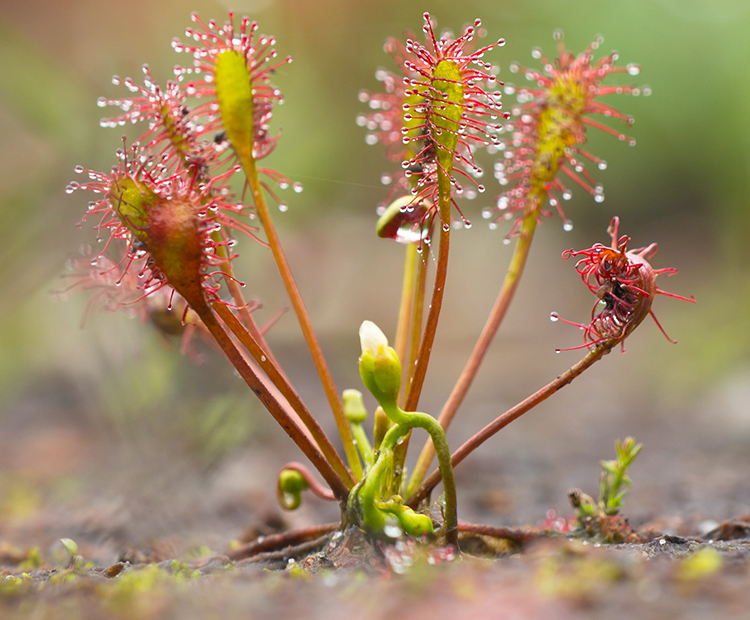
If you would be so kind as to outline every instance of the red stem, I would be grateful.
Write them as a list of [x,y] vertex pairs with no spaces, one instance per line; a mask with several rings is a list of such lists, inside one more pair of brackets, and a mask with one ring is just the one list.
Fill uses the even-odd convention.
[[266,536],[250,542],[231,550],[227,551],[226,555],[229,559],[234,561],[244,559],[262,553],[301,544],[321,537],[335,530],[340,527],[341,523],[329,523],[302,529]]
[[289,470],[294,471],[300,474],[308,485],[311,492],[321,499],[328,501],[334,501],[336,499],[331,491],[320,484],[314,477],[312,473],[304,464],[297,462],[290,462],[283,467],[283,470]]
[[351,488],[355,483],[354,479],[322,428],[291,385],[281,372],[274,359],[266,354],[257,341],[245,330],[240,322],[224,304],[217,302],[213,306],[216,312],[249,352],[272,382],[286,399],[304,424],[309,430],[324,456],[347,486]]
[[[443,429],[447,430],[470,387],[481,365],[485,355],[506,314],[508,308],[513,298],[525,266],[536,226],[536,213],[534,212],[525,218],[519,231],[518,241],[501,289],[483,330],[471,354],[438,419]],[[419,486],[427,472],[435,453],[434,445],[429,437],[420,455],[409,483],[409,493]]]
[[[507,425],[546,399],[569,383],[606,354],[619,342],[615,339],[610,339],[598,345],[587,354],[582,360],[542,388],[518,404],[501,415],[478,432],[453,453],[451,459],[454,468],[479,446]],[[440,470],[435,470],[414,493],[409,496],[407,503],[413,507],[419,504],[441,480]]]
[[513,528],[501,526],[493,526],[476,524],[459,521],[458,526],[459,533],[470,533],[495,538],[508,540],[515,544],[520,545],[532,539],[537,535],[534,532],[517,528]]
[[438,174],[439,193],[440,199],[438,223],[440,235],[437,264],[430,305],[419,351],[404,408],[407,411],[416,411],[421,393],[435,337],[442,304],[447,273],[450,240],[451,194],[450,177],[439,167]]
[[242,166],[253,198],[257,213],[264,229],[278,269],[296,315],[304,337],[328,400],[351,468],[356,478],[361,478],[362,473],[359,459],[350,429],[343,410],[343,406],[305,307],[300,293],[292,274],[262,192],[254,159],[251,155],[237,151]]
[[217,319],[209,305],[202,298],[194,303],[189,301],[191,306],[218,344],[232,365],[274,418],[289,436],[298,446],[330,486],[339,501],[344,501],[348,496],[349,489],[326,459],[318,447],[304,434],[302,430],[286,411],[280,401],[278,401],[251,368]]

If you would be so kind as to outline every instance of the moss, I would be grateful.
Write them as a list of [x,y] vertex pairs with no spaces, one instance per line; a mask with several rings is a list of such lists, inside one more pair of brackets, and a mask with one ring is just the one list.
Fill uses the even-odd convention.
[[680,578],[686,581],[692,581],[702,579],[714,574],[722,568],[723,564],[723,557],[721,553],[712,547],[706,547],[699,550],[682,561],[678,568],[678,574]]

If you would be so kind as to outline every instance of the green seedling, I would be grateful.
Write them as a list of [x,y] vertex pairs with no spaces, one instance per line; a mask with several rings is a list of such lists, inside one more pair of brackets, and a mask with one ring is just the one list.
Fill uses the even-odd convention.
[[632,531],[624,520],[618,519],[628,488],[633,484],[626,472],[642,449],[642,444],[636,444],[634,438],[628,436],[623,442],[615,441],[616,459],[608,461],[601,461],[602,471],[598,501],[578,489],[573,489],[568,492],[570,503],[576,510],[575,524],[590,534],[598,535],[614,542],[627,537]]

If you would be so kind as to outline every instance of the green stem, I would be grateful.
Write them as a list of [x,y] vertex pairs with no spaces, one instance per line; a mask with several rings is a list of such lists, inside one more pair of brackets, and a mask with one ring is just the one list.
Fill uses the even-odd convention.
[[407,389],[410,389],[419,353],[419,349],[421,338],[424,309],[424,302],[426,294],[427,271],[428,261],[427,252],[423,251],[420,256],[417,272],[415,287],[416,293],[411,324],[411,332],[409,358],[406,375],[406,383]]
[[309,430],[312,436],[327,460],[347,486],[351,488],[355,481],[326,434],[294,389],[281,372],[276,363],[271,357],[267,356],[264,350],[234,315],[224,304],[218,302],[213,305],[215,311],[247,350],[297,414],[302,422]]
[[[417,270],[415,286],[416,293],[411,320],[411,329],[409,358],[405,375],[405,384],[408,389],[411,384],[419,353],[422,328],[424,302],[426,290],[427,253],[423,252],[420,256]],[[394,453],[395,468],[397,472],[395,482],[401,489],[405,461],[410,441],[411,433],[408,433],[396,447]]]
[[317,446],[302,431],[285,409],[281,402],[274,397],[258,375],[254,372],[217,319],[210,306],[202,298],[198,300],[188,300],[191,306],[239,374],[279,424],[302,451],[325,480],[339,501],[344,502],[348,495],[349,489]]
[[413,307],[415,302],[415,293],[416,275],[419,256],[416,244],[412,243],[408,243],[405,249],[404,271],[398,321],[394,344],[394,348],[400,360],[406,359],[407,349]]
[[373,452],[372,447],[365,431],[361,424],[350,423],[350,428],[360,455],[365,467],[369,467],[373,462]]
[[[393,425],[386,434],[379,449],[375,460],[364,478],[352,489],[348,504],[349,519],[369,529],[375,536],[382,536],[386,521],[382,508],[383,500],[382,496],[384,479],[386,479],[388,467],[392,464],[392,451],[393,447],[404,433],[408,432],[408,428]],[[359,509],[362,513],[361,517],[357,514]]]
[[[425,278],[426,264],[424,253],[418,253],[416,244],[409,244],[406,250],[404,276],[402,295],[395,349],[400,360],[407,360],[407,345],[409,349],[409,362],[406,366],[404,379],[402,383],[402,391],[399,398],[401,405],[405,404],[406,394],[411,381],[415,361],[418,353],[421,331],[425,289]],[[405,460],[408,449],[411,433],[409,431],[394,449],[394,485],[395,489],[401,489]]]
[[285,287],[289,296],[327,397],[343,444],[349,466],[357,479],[361,478],[362,470],[359,459],[340,399],[303,302],[282,248],[259,182],[254,158],[251,154],[237,148],[236,152],[248,182],[259,218],[263,226],[271,249]]
[[[451,463],[454,468],[479,446],[507,425],[537,405],[568,384],[605,355],[620,341],[616,339],[611,339],[593,347],[582,360],[545,386],[518,404],[501,415],[478,432],[452,454]],[[429,475],[418,489],[408,496],[407,504],[411,506],[417,506],[441,480],[441,470],[436,470]]]
[[[443,429],[447,430],[471,385],[480,367],[486,353],[503,320],[515,293],[527,260],[537,222],[537,214],[535,210],[523,220],[514,252],[501,289],[481,334],[466,365],[452,391],[438,419]],[[421,483],[433,459],[435,452],[432,442],[428,439],[419,457],[408,486],[407,496],[411,494]]]
[[[395,406],[384,408],[389,418],[398,424],[398,428],[406,430],[417,427],[425,429],[430,436],[436,448],[440,474],[443,483],[445,495],[445,530],[446,542],[457,546],[458,527],[457,512],[457,499],[455,482],[451,457],[443,429],[435,418],[425,413],[419,412],[406,412]],[[385,445],[388,434],[383,442]]]

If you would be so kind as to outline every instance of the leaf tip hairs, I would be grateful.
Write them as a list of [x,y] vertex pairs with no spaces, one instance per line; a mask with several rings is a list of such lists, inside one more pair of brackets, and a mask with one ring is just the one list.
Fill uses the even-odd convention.
[[[191,97],[207,100],[199,107],[205,116],[206,126],[217,132],[217,143],[231,145],[230,151],[245,168],[268,156],[275,148],[280,135],[271,135],[270,124],[274,107],[285,100],[280,90],[271,83],[271,75],[293,59],[289,56],[279,59],[274,37],[258,33],[258,23],[242,16],[237,29],[234,14],[230,12],[228,20],[221,27],[213,20],[204,23],[194,12],[191,16],[197,27],[186,29],[186,36],[196,43],[186,44],[177,39],[173,39],[174,50],[193,55],[193,66],[174,68],[178,81],[185,82],[185,90]],[[258,168],[259,172],[283,189],[292,186],[296,193],[302,190],[301,184],[292,182],[275,170]],[[286,210],[286,204],[280,200],[265,181],[261,181],[262,186],[280,206],[281,210]]]
[[607,163],[582,148],[588,127],[598,128],[634,146],[636,140],[590,117],[600,115],[620,120],[630,127],[634,119],[597,99],[602,96],[612,94],[648,95],[649,87],[623,86],[605,86],[601,83],[608,76],[615,73],[638,74],[638,65],[615,66],[619,55],[615,52],[594,62],[593,53],[604,40],[599,36],[577,57],[564,48],[561,31],[555,31],[555,38],[558,43],[558,57],[551,61],[544,56],[539,48],[532,49],[532,56],[543,63],[542,71],[524,68],[513,62],[510,72],[521,73],[537,86],[505,85],[505,95],[516,95],[518,103],[511,108],[513,118],[502,128],[508,137],[496,146],[504,155],[494,165],[494,173],[501,186],[510,186],[496,200],[496,204],[483,210],[483,218],[490,220],[490,228],[496,228],[499,222],[516,218],[507,239],[516,235],[524,218],[533,213],[538,219],[556,212],[562,217],[564,230],[571,230],[573,226],[562,209],[561,200],[569,200],[573,194],[561,178],[562,174],[589,192],[598,203],[604,200],[603,188],[586,168],[586,162],[600,170],[606,169]]
[[[440,176],[455,195],[472,198],[486,189],[475,180],[484,173],[474,160],[475,150],[497,143],[496,133],[503,126],[497,121],[502,114],[501,93],[494,89],[499,83],[495,75],[497,69],[483,59],[484,54],[505,43],[502,39],[473,51],[474,38],[480,33],[481,20],[476,19],[458,38],[445,31],[438,39],[429,13],[424,13],[425,45],[412,34],[407,32],[405,44],[393,37],[386,40],[385,48],[401,71],[401,76],[380,68],[376,73],[377,79],[383,83],[385,93],[360,92],[360,101],[368,103],[373,112],[357,116],[357,123],[369,130],[365,140],[370,144],[381,143],[385,145],[388,159],[401,162],[403,174],[387,174],[380,178],[387,184],[394,182],[389,196],[379,208],[381,214],[385,212],[385,206],[403,195],[410,197],[402,212],[418,212],[422,216],[418,223],[409,222],[412,228],[423,230],[437,211]],[[459,215],[466,224],[470,225],[459,210]],[[451,222],[443,221],[443,227]]]
[[90,203],[82,221],[95,216],[100,218],[94,226],[103,245],[99,257],[108,252],[117,255],[116,259],[103,261],[112,264],[107,269],[120,274],[113,284],[119,286],[134,269],[138,276],[136,288],[142,299],[167,286],[195,305],[197,299],[219,300],[219,276],[225,275],[219,268],[235,256],[230,249],[235,243],[231,230],[238,230],[254,236],[254,229],[238,219],[249,211],[245,206],[234,202],[226,183],[235,168],[207,179],[193,166],[170,172],[160,164],[149,149],[137,143],[118,150],[119,163],[108,174],[77,167],[76,172],[88,175],[88,182],[69,184],[68,191],[89,190],[102,196]]

